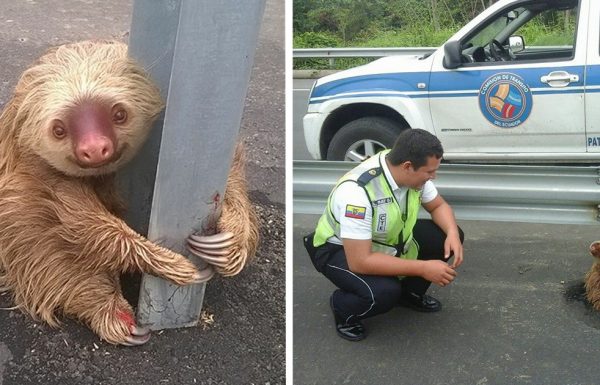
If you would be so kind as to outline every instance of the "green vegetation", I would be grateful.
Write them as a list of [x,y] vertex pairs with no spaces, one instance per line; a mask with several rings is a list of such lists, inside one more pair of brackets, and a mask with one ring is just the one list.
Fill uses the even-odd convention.
[[[460,28],[487,7],[493,4],[497,0],[293,0],[293,48],[357,47],[438,47]],[[572,37],[575,26],[574,17],[568,14],[550,14],[532,21],[517,32],[525,38],[527,45],[562,45],[573,44]],[[322,69],[331,68],[331,62],[326,59],[295,59],[294,69]],[[333,68],[342,69],[366,63],[369,59],[336,59]]]

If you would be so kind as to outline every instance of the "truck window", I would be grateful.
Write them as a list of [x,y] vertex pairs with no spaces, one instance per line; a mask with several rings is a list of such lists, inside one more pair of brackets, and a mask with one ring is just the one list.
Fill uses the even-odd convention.
[[522,35],[531,47],[563,46],[573,48],[575,44],[576,22],[576,10],[568,10],[550,10],[542,12],[535,16],[526,24],[517,30],[516,33]]
[[[465,65],[484,65],[501,61],[505,63],[529,61],[552,61],[569,60],[574,56],[578,5],[576,1],[564,2],[550,1],[546,3],[524,2],[514,7],[502,10],[487,21],[461,43]],[[522,39],[518,52],[513,52],[509,42],[509,38],[516,35]]]
[[[514,23],[516,19],[507,18],[510,11],[504,12],[494,19],[481,30],[477,34],[467,41],[466,45],[480,46],[484,46],[488,44],[493,39],[505,28],[511,23]],[[524,9],[522,8],[518,8],[518,14],[521,15]],[[515,13],[513,10],[513,14]]]

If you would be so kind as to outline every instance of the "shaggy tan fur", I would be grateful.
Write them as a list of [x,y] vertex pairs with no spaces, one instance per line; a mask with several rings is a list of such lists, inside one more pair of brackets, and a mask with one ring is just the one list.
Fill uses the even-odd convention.
[[585,286],[587,298],[596,310],[600,311],[600,241],[596,241],[591,244],[589,249],[590,253],[595,259],[595,261],[591,268],[586,275],[585,280]]
[[[0,117],[0,283],[4,289],[12,292],[15,304],[36,319],[42,320],[53,326],[60,325],[57,316],[61,314],[79,319],[109,343],[124,343],[131,337],[132,309],[120,292],[119,275],[127,271],[143,271],[183,285],[198,281],[199,275],[194,265],[184,257],[149,241],[132,230],[118,216],[123,211],[113,184],[113,172],[133,156],[145,137],[153,121],[163,107],[158,90],[149,80],[142,69],[127,57],[125,44],[111,41],[96,41],[69,44],[50,50],[22,75],[10,100]],[[82,168],[72,161],[73,146],[68,139],[58,140],[52,134],[53,124],[78,105],[87,102],[121,105],[127,112],[128,120],[116,130],[118,159],[96,168]],[[240,212],[250,207],[244,187],[228,182],[227,190],[239,196],[233,197],[226,193],[223,218],[219,223],[222,229],[235,229],[239,249],[251,256],[256,248],[256,225],[248,227],[243,224],[251,211]],[[238,163],[240,174],[232,170],[232,178],[243,178],[242,164]],[[239,206],[230,211],[228,202]]]
[[257,248],[259,238],[257,217],[248,198],[244,168],[245,160],[243,146],[239,143],[236,148],[233,161],[227,182],[222,211],[218,226],[219,231],[223,232],[227,231],[233,233],[233,244],[228,251],[228,262],[225,266],[214,265],[215,270],[223,276],[233,276],[239,273],[250,259],[254,256]]

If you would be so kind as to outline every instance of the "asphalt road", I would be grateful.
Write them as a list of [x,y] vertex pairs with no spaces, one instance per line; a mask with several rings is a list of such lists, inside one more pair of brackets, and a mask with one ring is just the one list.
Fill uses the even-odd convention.
[[587,253],[588,244],[600,237],[598,226],[569,226],[471,221],[459,222],[465,233],[465,261],[458,271],[457,279],[446,288],[432,286],[429,292],[443,302],[442,312],[430,314],[419,313],[403,308],[363,321],[370,335],[361,342],[345,341],[336,335],[328,301],[334,286],[325,278],[314,270],[301,243],[301,236],[312,229],[318,217],[313,215],[295,215],[293,233],[294,291],[293,295],[294,347],[293,360],[295,384],[425,384],[429,385],[498,384],[537,384],[541,385],[598,384],[600,380],[597,363],[600,352],[600,314],[590,309],[582,299],[582,279],[594,260]]
[[293,160],[313,160],[306,147],[303,130],[302,121],[303,116],[306,114],[307,110],[308,95],[315,80],[309,79],[294,79],[293,84]]
[[[572,226],[476,221],[461,221],[460,225],[466,233],[465,261],[455,282],[447,288],[431,287],[430,293],[442,301],[444,307],[440,313],[430,314],[417,313],[404,308],[397,308],[386,314],[363,321],[370,335],[361,342],[347,342],[336,335],[328,298],[335,287],[311,265],[300,238],[314,229],[318,216],[295,214],[293,220],[293,363],[295,384],[402,384],[451,385],[471,384],[484,385],[522,384],[557,385],[571,384],[590,385],[600,383],[596,362],[600,349],[600,315],[585,301],[583,279],[593,262],[587,250],[589,244],[600,237],[599,226]],[[308,92],[313,80],[294,79],[293,160],[311,160],[303,140],[302,117],[306,112]]]
[[[284,76],[284,0],[267,0],[266,7],[245,107],[240,135],[247,148],[247,172],[250,194],[259,216],[262,240],[256,258],[240,275],[230,279],[215,278],[207,284],[204,302],[205,319],[199,327],[171,330],[155,333],[147,344],[138,348],[114,347],[103,342],[86,328],[67,319],[59,330],[34,321],[17,310],[0,310],[0,385],[54,384],[252,384],[283,384],[285,380],[285,273],[284,204],[285,200]],[[133,0],[61,0],[51,1],[22,0],[0,2],[0,106],[6,103],[20,73],[50,46],[84,39],[109,38],[127,40]],[[10,296],[5,293],[0,296],[0,308],[11,307]],[[136,278],[126,277],[126,289],[131,287]],[[135,303],[137,292],[129,290],[129,299]]]

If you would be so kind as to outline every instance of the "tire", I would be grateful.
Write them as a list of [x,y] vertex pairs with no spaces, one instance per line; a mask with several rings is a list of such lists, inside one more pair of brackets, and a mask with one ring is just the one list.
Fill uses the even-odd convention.
[[329,145],[327,153],[327,160],[336,161],[350,161],[359,162],[364,160],[382,150],[393,146],[395,140],[399,134],[406,127],[401,127],[395,122],[387,118],[379,117],[365,117],[352,121],[343,126],[334,136]]

